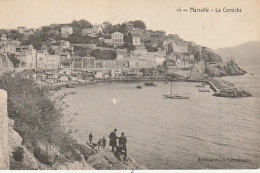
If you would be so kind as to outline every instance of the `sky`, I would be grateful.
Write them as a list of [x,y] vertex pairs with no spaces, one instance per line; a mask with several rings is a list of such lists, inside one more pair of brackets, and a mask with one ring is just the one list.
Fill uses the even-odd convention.
[[[122,23],[131,20],[144,20],[148,29],[159,30],[164,30],[168,34],[177,34],[186,41],[193,41],[198,44],[204,46],[214,49],[225,47],[232,47],[250,41],[260,40],[260,0],[0,0],[0,28],[5,29],[13,29],[19,26],[25,26],[28,28],[36,28],[54,23],[68,23],[74,20],[78,20],[83,19],[87,20],[93,24],[105,21],[109,21],[113,24]],[[208,8],[214,10],[218,8],[222,10],[224,7],[229,8],[238,8],[243,9],[241,13],[214,12],[204,13],[198,13],[190,12],[190,7],[199,8]],[[188,9],[188,11],[177,12],[177,8]]]

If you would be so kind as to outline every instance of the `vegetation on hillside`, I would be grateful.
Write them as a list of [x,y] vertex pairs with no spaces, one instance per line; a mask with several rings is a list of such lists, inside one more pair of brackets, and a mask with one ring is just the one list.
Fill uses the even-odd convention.
[[61,150],[61,152],[67,152],[71,150],[71,145],[73,145],[73,141],[69,134],[65,132],[65,129],[62,122],[63,115],[62,113],[62,109],[57,107],[54,100],[53,102],[49,97],[50,93],[46,88],[39,87],[33,80],[24,78],[21,74],[6,73],[0,76],[0,88],[6,90],[8,94],[8,114],[9,118],[13,119],[15,123],[14,128],[19,134],[23,139],[23,144],[30,150],[34,153],[35,147],[35,143],[42,141],[58,146]]

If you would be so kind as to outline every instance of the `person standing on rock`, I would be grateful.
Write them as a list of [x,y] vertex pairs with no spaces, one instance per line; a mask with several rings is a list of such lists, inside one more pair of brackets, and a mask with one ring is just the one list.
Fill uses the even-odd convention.
[[98,151],[99,149],[100,148],[102,143],[102,140],[101,137],[97,143],[98,145]]
[[112,146],[112,151],[114,154],[115,150],[114,150],[117,145],[117,139],[118,137],[116,135],[117,129],[114,129],[114,131],[110,133],[109,138],[110,138],[110,142],[109,145]]
[[124,157],[124,161],[126,161],[127,153],[127,149],[126,145],[127,141],[126,137],[124,135],[124,131],[123,133],[122,131],[121,136],[119,139],[119,146],[123,151]]
[[91,145],[92,143],[93,136],[91,131],[89,135],[89,141]]
[[102,142],[102,148],[105,149],[106,144],[106,140],[105,137],[103,137]]

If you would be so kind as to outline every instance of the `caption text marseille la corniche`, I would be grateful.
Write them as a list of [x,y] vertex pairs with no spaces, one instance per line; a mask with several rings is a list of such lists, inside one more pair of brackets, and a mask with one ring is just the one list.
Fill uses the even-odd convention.
[[199,8],[193,7],[185,8],[180,7],[176,9],[178,13],[179,12],[195,12],[195,13],[197,12],[202,13],[200,12],[210,13],[208,12],[222,13],[220,12],[229,13],[241,13],[242,11],[242,9],[237,7],[235,9],[234,7],[232,8],[225,7],[221,8],[206,8],[208,7]]

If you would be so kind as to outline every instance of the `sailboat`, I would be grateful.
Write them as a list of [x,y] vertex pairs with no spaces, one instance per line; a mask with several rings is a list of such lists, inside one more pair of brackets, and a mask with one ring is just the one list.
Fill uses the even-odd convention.
[[188,94],[190,93],[178,94],[173,94],[172,91],[172,81],[171,83],[171,90],[169,95],[164,95],[165,98],[174,99],[189,99],[189,98]]

